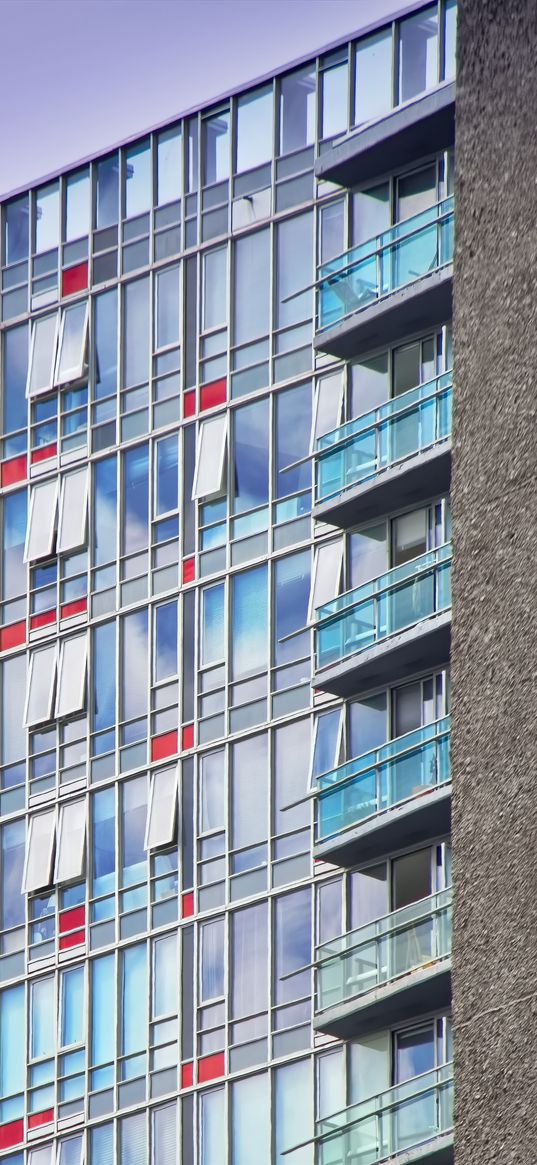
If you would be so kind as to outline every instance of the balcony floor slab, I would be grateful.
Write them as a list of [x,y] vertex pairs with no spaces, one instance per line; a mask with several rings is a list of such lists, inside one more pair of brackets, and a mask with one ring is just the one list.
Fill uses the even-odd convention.
[[329,692],[337,696],[347,698],[390,684],[395,684],[411,675],[420,671],[431,670],[448,663],[449,658],[451,622],[451,609],[431,616],[408,628],[345,659],[314,674],[312,682],[314,689]]
[[451,1004],[451,959],[444,958],[436,963],[419,968],[386,985],[381,986],[365,994],[325,1010],[314,1018],[314,1029],[344,1039],[356,1038],[380,1028],[388,1028],[430,1011],[441,1010]]
[[336,497],[316,505],[313,510],[313,516],[318,520],[346,529],[359,523],[374,520],[393,511],[415,505],[449,491],[451,478],[451,437],[428,449],[415,454],[404,461],[390,467],[371,478],[350,488]]
[[379,815],[347,829],[329,839],[315,844],[313,852],[315,859],[350,868],[358,863],[376,860],[395,850],[414,846],[449,833],[451,825],[451,781],[446,784],[421,792],[418,796]]

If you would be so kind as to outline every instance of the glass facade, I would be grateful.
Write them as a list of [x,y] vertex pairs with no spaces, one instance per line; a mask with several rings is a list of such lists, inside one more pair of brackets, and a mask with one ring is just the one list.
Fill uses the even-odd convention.
[[[347,189],[315,179],[315,164],[337,139],[453,80],[456,8],[452,0],[438,0],[310,61],[3,202],[0,207],[0,1054],[0,1165],[329,1165],[356,1153],[374,1165],[387,1143],[395,1155],[451,1128],[451,1038],[449,998],[387,1027],[381,1015],[372,1034],[324,1036],[318,952],[329,962],[321,993],[333,990],[330,966],[337,964],[339,997],[361,1004],[357,965],[374,945],[376,987],[397,981],[397,958],[408,973],[449,955],[450,854],[447,829],[437,822],[414,844],[379,842],[377,853],[340,861],[322,850],[346,832],[449,792],[449,658],[437,657],[342,694],[316,683],[323,669],[382,646],[449,609],[449,499],[436,479],[406,504],[353,515],[339,530],[318,520],[314,508],[425,455],[432,462],[451,435],[451,322],[447,316],[386,339],[382,352],[357,349],[345,361],[320,347],[336,321],[359,309],[371,266],[386,266],[377,307],[431,268],[441,232],[443,271],[451,260],[453,148],[446,143],[386,178]],[[387,972],[377,921],[391,938]],[[380,1121],[379,1154],[370,1146]],[[375,1091],[379,1111],[363,1106]]]

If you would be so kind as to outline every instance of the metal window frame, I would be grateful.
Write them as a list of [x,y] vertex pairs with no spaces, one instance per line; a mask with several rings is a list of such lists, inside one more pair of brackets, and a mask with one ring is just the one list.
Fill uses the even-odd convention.
[[[59,323],[59,313],[57,309],[54,311],[40,316],[33,320],[33,325],[31,331],[31,337],[26,386],[26,398],[31,400],[35,397],[42,395],[50,391],[54,388],[54,375],[56,363],[56,355],[58,347]],[[36,341],[38,330],[40,325],[47,320],[54,318],[55,318],[55,326],[54,337],[51,350],[49,383],[32,389],[32,376],[34,364]]]
[[[88,366],[87,358],[87,352],[89,321],[89,300],[83,301],[79,300],[67,306],[62,310],[60,326],[57,335],[57,346],[54,370],[54,385],[61,386],[78,381],[83,377]],[[69,313],[79,309],[85,302],[85,311],[80,340],[80,358],[79,363],[73,366],[60,375],[65,329],[66,321]]]
[[[55,717],[64,719],[75,715],[84,710],[86,702],[86,696],[88,657],[88,642],[87,631],[85,630],[77,635],[67,637],[60,642],[57,675],[55,709],[54,713]],[[80,685],[77,692],[73,692],[73,686],[70,682],[66,696],[72,700],[68,707],[62,697],[62,685],[64,677],[64,669],[68,668],[72,672],[75,667],[80,673]],[[74,644],[80,644],[80,654],[76,653]],[[72,654],[72,658],[68,659],[69,654]],[[77,676],[75,671],[74,680]]]
[[[225,460],[228,442],[228,420],[227,413],[221,413],[201,421],[197,439],[196,460],[192,490],[192,501],[214,496],[222,491],[224,482]],[[210,451],[206,451],[207,434],[212,426],[219,426],[219,452],[215,462],[217,471],[213,478],[214,488],[208,489],[204,486],[200,487],[200,478],[202,474],[203,463],[209,455]]]
[[[86,800],[84,798],[67,802],[59,807],[59,812],[56,830],[56,850],[53,879],[55,883],[61,883],[79,880],[84,876],[86,841]],[[61,868],[69,860],[72,864],[76,859],[76,868],[66,871]],[[82,844],[78,845],[78,833],[82,833]]]
[[[27,894],[50,886],[53,881],[53,862],[57,825],[57,813],[55,807],[29,816],[23,872],[21,892]],[[35,824],[38,818],[48,818],[50,822],[48,832],[48,862],[38,864],[42,872],[42,880],[34,881],[29,886],[28,879]]]
[[[30,728],[47,723],[53,718],[53,710],[58,656],[57,643],[34,650],[30,655],[27,677],[27,685],[24,712],[24,727]],[[29,720],[32,686],[34,679],[34,673],[37,657],[46,653],[51,660],[47,715],[36,719]]]
[[[320,542],[315,548],[313,568],[311,575],[310,592],[308,604],[307,620],[308,624],[314,623],[316,607],[324,604],[316,602],[316,593],[321,563],[326,556],[327,559],[330,551],[340,561],[334,565],[335,582],[334,593],[331,598],[336,598],[339,593],[341,582],[343,561],[344,535],[333,540]],[[324,601],[329,602],[330,598]]]
[[[57,544],[56,549],[58,554],[68,551],[72,551],[85,546],[87,542],[89,479],[90,464],[88,463],[82,467],[62,476],[60,484],[60,493],[58,511]],[[81,536],[70,542],[64,542],[62,536],[65,510],[72,510],[73,498],[69,499],[70,484],[78,477],[84,476],[84,488],[81,507]]]
[[[168,846],[173,843],[176,831],[176,825],[178,813],[178,765],[172,765],[152,772],[147,808],[147,814],[144,847],[147,851]],[[165,784],[164,797],[170,797],[172,801],[172,811],[167,830],[162,831],[162,835],[157,839],[153,841],[153,834],[155,830],[154,807],[159,796],[159,785]]]
[[[31,488],[28,508],[27,525],[23,557],[24,563],[32,563],[50,557],[54,550],[54,536],[56,531],[58,508],[58,479],[48,479],[44,481],[35,483]],[[32,549],[32,542],[36,539],[32,537],[34,525],[41,515],[34,516],[37,504],[36,500],[44,490],[51,490],[52,500],[50,515],[49,540],[43,553],[35,554]]]

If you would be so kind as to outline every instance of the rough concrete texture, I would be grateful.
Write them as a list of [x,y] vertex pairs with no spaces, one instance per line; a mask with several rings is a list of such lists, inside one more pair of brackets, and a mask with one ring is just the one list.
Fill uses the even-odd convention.
[[455,339],[453,501],[454,518],[453,717],[453,826],[455,905],[453,992],[455,1024],[455,1165],[535,1165],[537,1155],[537,0],[460,0],[458,44],[456,230],[454,317]]

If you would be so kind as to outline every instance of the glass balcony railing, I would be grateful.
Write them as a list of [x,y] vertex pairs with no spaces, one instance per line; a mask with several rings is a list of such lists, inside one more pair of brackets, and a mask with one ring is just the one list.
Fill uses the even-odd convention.
[[396,981],[399,977],[428,964],[447,958],[451,952],[451,915],[452,893],[450,888],[413,903],[318,947],[316,958],[317,1014],[365,995],[369,992]]
[[450,196],[424,211],[401,222],[374,238],[321,265],[318,284],[318,328],[322,330],[332,326],[402,287],[450,262],[453,258],[454,222],[454,198]]
[[316,841],[321,842],[365,821],[447,782],[451,779],[450,753],[450,717],[445,717],[389,742],[320,776],[316,801]]
[[318,439],[316,459],[316,503],[324,502],[375,476],[395,464],[442,441],[451,435],[452,395],[452,373],[449,371],[387,402],[377,409],[347,423]]
[[317,1157],[318,1165],[376,1165],[423,1146],[425,1157],[427,1144],[444,1134],[449,1134],[453,1128],[453,1066],[450,1062],[433,1070],[412,1078],[381,1093],[318,1122],[316,1127]]
[[441,546],[388,571],[372,581],[342,595],[317,609],[315,634],[316,668],[320,669],[339,662],[437,613],[449,609],[451,602],[451,542]]

